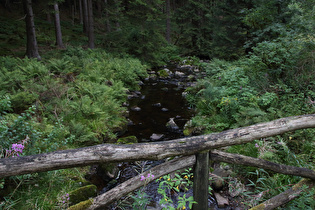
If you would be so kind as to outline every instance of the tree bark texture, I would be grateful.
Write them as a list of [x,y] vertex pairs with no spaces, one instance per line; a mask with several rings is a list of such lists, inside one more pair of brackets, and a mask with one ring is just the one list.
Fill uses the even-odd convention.
[[92,0],[87,0],[88,12],[88,46],[90,49],[94,49],[95,48],[95,44],[94,27],[93,10],[93,4]]
[[215,150],[210,153],[210,158],[215,161],[236,164],[244,165],[248,166],[252,166],[269,170],[279,173],[288,175],[292,175],[299,176],[312,179],[315,180],[315,171],[314,171],[310,169],[297,167],[274,163],[266,160],[255,158],[237,154],[228,153],[216,150]]
[[[299,196],[303,191],[308,190],[313,187],[314,187],[315,182],[311,180],[307,179],[303,179],[291,188],[282,193],[281,193],[274,197],[250,209],[251,210],[271,210],[276,208],[284,204],[285,204]],[[306,184],[307,188],[303,188]]]
[[[140,178],[143,174],[146,178],[149,172],[154,175],[154,179],[149,179],[151,181],[162,176],[183,168],[187,168],[193,166],[198,167],[196,163],[196,156],[194,155],[177,158],[173,160],[159,165],[135,177],[104,193],[93,199],[93,204],[90,209],[97,209],[108,205],[116,201],[122,197],[144,185],[145,182],[141,181]],[[212,161],[219,161],[231,163],[236,164],[247,165],[267,169],[284,174],[287,174],[285,168],[279,164],[271,163],[275,166],[271,168],[269,167],[270,162],[264,162],[260,163],[261,159],[251,158],[255,160],[253,161],[251,160],[249,165],[247,160],[244,161],[244,156],[236,154],[232,154],[224,152],[215,151],[211,151],[209,158]],[[300,171],[306,170],[303,168],[299,168],[299,170],[294,171],[289,175],[301,176]],[[314,171],[308,169],[310,173],[314,173]],[[278,168],[281,168],[285,171],[279,171]],[[196,175],[194,172],[194,176],[197,180]],[[314,175],[311,179],[315,180]],[[208,185],[204,186],[208,189]],[[307,178],[310,175],[306,175]],[[198,164],[202,167],[203,165]],[[195,179],[194,182],[195,185]],[[309,183],[309,181],[306,182]],[[195,199],[195,193],[194,196]]]
[[141,160],[160,160],[169,157],[181,155],[188,156],[206,150],[216,149],[222,147],[242,144],[250,142],[256,139],[268,137],[299,129],[315,127],[315,114],[312,114],[278,119],[270,122],[258,124],[246,127],[234,129],[212,134],[173,140],[165,142],[142,143],[127,145],[104,144],[82,148],[35,155],[0,159],[0,177],[4,177],[52,170],[69,168],[74,167],[90,165],[98,163],[130,161]]
[[26,15],[25,20],[26,24],[27,42],[26,56],[30,58],[36,58],[39,60],[41,60],[41,58],[38,51],[38,47],[37,42],[35,30],[34,17],[34,15],[32,7],[32,1],[30,0],[23,0],[23,4],[24,12]]
[[108,1],[106,0],[104,0],[105,6],[105,12],[106,22],[106,26],[107,32],[111,32],[111,25],[109,19],[109,15],[108,6],[109,8]]
[[170,0],[166,0],[166,39],[169,44],[171,44],[171,19],[170,6],[171,8],[170,4]]
[[57,47],[62,49],[65,48],[62,40],[62,34],[60,22],[59,7],[57,2],[55,2],[54,5],[54,11],[55,23],[55,27],[56,43]]
[[88,37],[88,31],[89,23],[88,16],[89,18],[88,13],[88,3],[87,1],[89,0],[82,0],[83,12],[83,31]]
[[83,15],[82,0],[79,0],[79,18],[80,24],[83,24],[83,18],[84,20]]
[[[165,175],[173,172],[180,169],[189,167],[195,164],[195,156],[193,155],[191,156],[183,157],[174,159],[170,161],[163,163],[145,172],[140,174],[137,176],[132,178],[112,189],[100,195],[93,199],[93,202],[89,209],[104,209],[104,207],[108,205],[142,186],[146,183],[146,184]],[[141,181],[141,176],[147,177],[149,173],[155,176],[154,178],[146,179],[145,181]]]

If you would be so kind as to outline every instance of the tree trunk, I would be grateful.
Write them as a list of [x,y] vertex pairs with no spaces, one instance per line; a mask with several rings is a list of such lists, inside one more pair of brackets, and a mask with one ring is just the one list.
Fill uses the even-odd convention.
[[26,14],[25,20],[26,22],[27,43],[27,47],[26,52],[27,57],[32,58],[36,58],[39,60],[41,60],[41,58],[38,51],[38,47],[37,42],[35,30],[34,17],[34,16],[32,8],[32,1],[30,0],[23,0],[24,13]]
[[96,2],[97,8],[97,14],[100,19],[102,16],[102,4],[101,0],[97,0]]
[[83,4],[83,32],[88,36],[89,25],[88,14],[88,5],[87,1],[89,0],[82,0]]
[[12,12],[11,8],[11,4],[10,0],[5,0],[4,7],[10,12]]
[[170,6],[170,0],[166,0],[166,39],[169,45],[170,43],[171,45],[171,21]]
[[56,44],[58,48],[64,49],[65,48],[62,40],[62,35],[60,23],[59,8],[58,4],[56,1],[54,4],[54,10],[55,14],[54,12],[55,22],[54,20],[55,26],[56,43]]
[[83,18],[84,20],[83,15],[82,0],[79,0],[79,18],[80,24],[83,24]]
[[46,18],[47,22],[51,24],[52,23],[51,19],[51,15],[50,12],[47,12],[46,14]]
[[87,0],[88,4],[87,3],[88,9],[88,46],[90,49],[94,49],[95,47],[95,43],[94,28],[93,11],[93,4],[92,0]]
[[108,1],[106,0],[104,0],[105,6],[105,12],[106,22],[106,26],[107,32],[111,32],[111,27],[109,19],[109,14],[108,9],[109,5],[108,7]]
[[[120,24],[118,19],[116,19],[115,22],[116,27],[116,31],[120,31],[121,29]],[[119,4],[118,0],[114,0],[116,7],[116,13],[119,14],[120,12],[119,8]]]
[[206,150],[210,150],[222,147],[242,144],[250,142],[256,139],[264,138],[299,129],[315,127],[315,114],[312,114],[278,119],[270,122],[258,124],[242,128],[239,128],[212,134],[173,140],[165,142],[141,143],[129,145],[125,145],[105,144],[82,148],[29,156],[15,157],[0,159],[0,178],[3,177],[38,172],[82,166],[91,165],[98,163],[116,162],[140,160],[158,160],[179,155],[191,155]]

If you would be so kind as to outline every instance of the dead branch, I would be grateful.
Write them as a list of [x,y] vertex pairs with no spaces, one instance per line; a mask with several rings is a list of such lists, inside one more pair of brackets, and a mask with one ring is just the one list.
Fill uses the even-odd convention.
[[[303,179],[291,188],[264,202],[250,209],[251,210],[271,210],[276,208],[282,205],[287,203],[300,195],[303,191],[308,190],[313,187],[314,187],[315,182],[309,179]],[[305,189],[304,186],[307,186]]]
[[237,154],[228,153],[216,150],[212,151],[211,150],[210,156],[211,155],[210,159],[216,161],[224,162],[249,166],[252,166],[269,170],[279,173],[289,175],[299,176],[312,179],[315,180],[315,171],[311,170],[312,169],[302,168],[298,167],[279,164],[265,160],[246,156]]

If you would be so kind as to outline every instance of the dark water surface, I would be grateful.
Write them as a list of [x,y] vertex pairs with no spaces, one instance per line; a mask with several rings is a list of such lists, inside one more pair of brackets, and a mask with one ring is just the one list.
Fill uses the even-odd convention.
[[[194,84],[194,81],[188,80],[188,76],[196,73],[191,69],[173,68],[169,68],[171,72],[171,76],[167,78],[162,78],[156,77],[158,70],[151,72],[151,76],[156,75],[145,80],[140,91],[131,92],[128,104],[129,116],[128,118],[130,122],[128,126],[128,131],[121,137],[132,136],[136,136],[139,142],[165,141],[184,137],[183,130],[184,124],[193,117],[195,112],[190,107],[182,93],[184,92],[186,88]],[[125,162],[119,164],[119,174],[114,185],[105,187],[102,192],[104,192],[117,185],[137,175],[143,170],[147,170],[163,162],[163,160],[159,161],[138,161],[131,163]],[[151,202],[148,208],[153,209],[161,209],[159,202],[162,197],[161,195],[157,193],[158,183],[154,181],[150,183],[145,187],[145,191],[150,198]],[[171,129],[166,126],[167,122],[172,118],[177,125],[179,129]],[[213,197],[209,196],[208,202],[212,209],[218,209],[215,201]],[[121,204],[113,204],[111,209],[117,209],[117,205],[126,209],[132,209],[128,203],[128,207]],[[157,140],[154,140],[150,137],[154,134],[163,135],[163,137]],[[192,189],[190,189],[187,193],[186,191],[187,197],[192,196]],[[177,199],[174,194],[173,202],[177,204]],[[178,72],[182,73],[179,77]],[[222,208],[226,210],[230,208]]]
[[[142,93],[138,97],[134,97],[129,100],[129,118],[132,123],[128,126],[128,130],[123,136],[136,136],[140,142],[153,141],[150,138],[152,134],[164,134],[163,138],[158,141],[167,140],[183,137],[182,131],[186,122],[192,118],[194,111],[189,106],[186,100],[182,95],[182,94],[186,87],[183,81],[187,76],[183,76],[180,78],[158,79],[149,79],[144,82],[140,91]],[[174,118],[174,122],[178,125],[179,129],[173,130],[166,127],[166,125],[170,118]],[[142,110],[138,111],[135,110],[135,106]],[[170,70],[175,72],[176,69]]]

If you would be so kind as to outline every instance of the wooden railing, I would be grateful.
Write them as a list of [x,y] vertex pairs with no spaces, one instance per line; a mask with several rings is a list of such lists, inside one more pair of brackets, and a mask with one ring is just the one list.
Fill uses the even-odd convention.
[[[315,181],[315,172],[309,169],[283,165],[244,156],[217,151],[216,149],[223,147],[247,143],[257,139],[273,136],[300,129],[311,128],[315,128],[315,114],[298,116],[278,119],[273,121],[211,134],[193,137],[178,139],[164,142],[142,143],[127,145],[123,145],[105,144],[82,148],[35,155],[0,159],[0,178],[4,177],[37,172],[68,168],[103,163],[143,160],[160,160],[169,157],[177,157],[177,158],[150,169],[150,173],[155,175],[156,178],[180,169],[195,165],[194,177],[199,181],[194,181],[194,198],[197,203],[193,209],[207,209],[207,203],[208,187],[203,186],[207,186],[209,173],[208,170],[209,158],[214,161],[218,161],[239,164],[249,165],[267,169],[280,173],[305,177]],[[130,192],[142,186],[143,182],[139,181],[142,175],[146,176],[148,172],[144,172],[113,189],[97,197],[90,200],[91,204],[89,209],[100,209]]]

